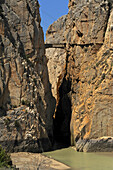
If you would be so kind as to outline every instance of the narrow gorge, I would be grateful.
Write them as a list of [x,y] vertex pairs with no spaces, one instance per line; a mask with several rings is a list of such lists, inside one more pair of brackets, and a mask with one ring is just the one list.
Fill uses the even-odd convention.
[[[51,25],[49,27],[46,34],[46,41],[44,45],[44,37],[42,28],[40,24],[39,4],[37,0],[0,0],[0,144],[9,152],[17,152],[21,151],[36,152],[42,152],[72,145],[75,145],[77,150],[86,152],[91,151],[113,151],[113,11],[112,0],[69,0],[69,10],[68,14],[61,17]],[[53,46],[46,48],[48,44],[53,44]],[[55,43],[59,47],[55,48]]]

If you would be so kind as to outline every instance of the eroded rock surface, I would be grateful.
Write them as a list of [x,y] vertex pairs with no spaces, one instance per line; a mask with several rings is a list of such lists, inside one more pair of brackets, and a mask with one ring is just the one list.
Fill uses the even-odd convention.
[[12,152],[11,157],[13,164],[14,165],[15,165],[17,169],[22,170],[46,170],[44,169],[49,170],[57,170],[55,169],[64,170],[70,170],[70,167],[67,166],[59,162],[45,156],[40,154],[26,153],[26,152],[24,153],[21,152],[17,153],[13,153]]
[[[88,1],[78,0],[69,0],[69,10],[68,14],[62,17],[55,22],[48,28],[47,35],[46,43],[66,43],[66,48],[62,52],[58,49],[47,49],[46,54],[48,58],[48,64],[49,76],[53,89],[53,95],[55,96],[57,105],[56,106],[55,116],[54,123],[54,132],[57,139],[62,139],[66,141],[65,139],[71,137],[71,145],[78,141],[78,139],[95,139],[99,137],[106,136],[113,136],[113,27],[113,10],[111,1],[97,0],[99,1],[92,0]],[[54,78],[54,75],[57,75],[57,78]],[[53,53],[56,55],[53,58]],[[59,65],[56,63],[60,63]]]
[[113,137],[101,137],[103,138],[91,139],[87,139],[81,140],[81,139],[77,141],[76,146],[76,150],[82,152],[113,152]]
[[[45,55],[43,33],[40,23],[39,6],[37,0],[0,0],[0,143],[9,151],[28,151],[28,150],[36,152],[39,151],[47,150],[51,147],[51,143],[49,137],[52,137],[52,115],[54,111],[54,100],[51,93],[49,81],[48,77],[47,62]],[[26,111],[27,106],[28,107],[30,108]],[[18,108],[16,110],[12,108]],[[22,105],[26,106],[25,108]]]

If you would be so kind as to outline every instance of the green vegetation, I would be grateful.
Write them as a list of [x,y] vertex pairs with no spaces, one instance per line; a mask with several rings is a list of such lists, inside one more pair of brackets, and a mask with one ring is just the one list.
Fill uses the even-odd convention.
[[3,167],[5,167],[10,168],[12,164],[11,158],[10,157],[2,147],[0,145],[0,168]]

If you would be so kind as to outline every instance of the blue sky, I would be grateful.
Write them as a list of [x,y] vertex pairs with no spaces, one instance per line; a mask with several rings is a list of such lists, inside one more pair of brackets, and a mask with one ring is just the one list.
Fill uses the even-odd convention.
[[41,24],[42,28],[43,26],[44,36],[45,36],[47,28],[48,28],[50,24],[51,24],[55,21],[60,17],[68,13],[68,0],[38,0],[40,5],[40,9],[41,21],[42,19]]

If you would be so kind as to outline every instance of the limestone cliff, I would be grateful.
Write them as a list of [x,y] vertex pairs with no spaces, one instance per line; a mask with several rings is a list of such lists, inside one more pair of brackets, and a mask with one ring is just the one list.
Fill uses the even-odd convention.
[[37,0],[0,0],[0,143],[9,151],[39,151],[47,150],[51,147],[51,143],[49,137],[52,137],[52,115],[54,111],[54,100],[51,93],[50,88],[49,79],[48,81],[47,61],[45,55],[43,33],[40,23],[39,6]]
[[68,14],[60,18],[49,27],[47,32],[47,36],[46,43],[66,43],[66,48],[62,49],[47,49],[46,53],[48,60],[48,66],[50,82],[52,85],[52,91],[53,95],[56,99],[56,108],[54,122],[54,133],[56,140],[60,140],[67,141],[68,145],[71,135],[71,144],[73,144],[80,139],[95,139],[99,137],[106,136],[113,136],[113,14],[112,1],[96,0],[69,0],[69,10]]

